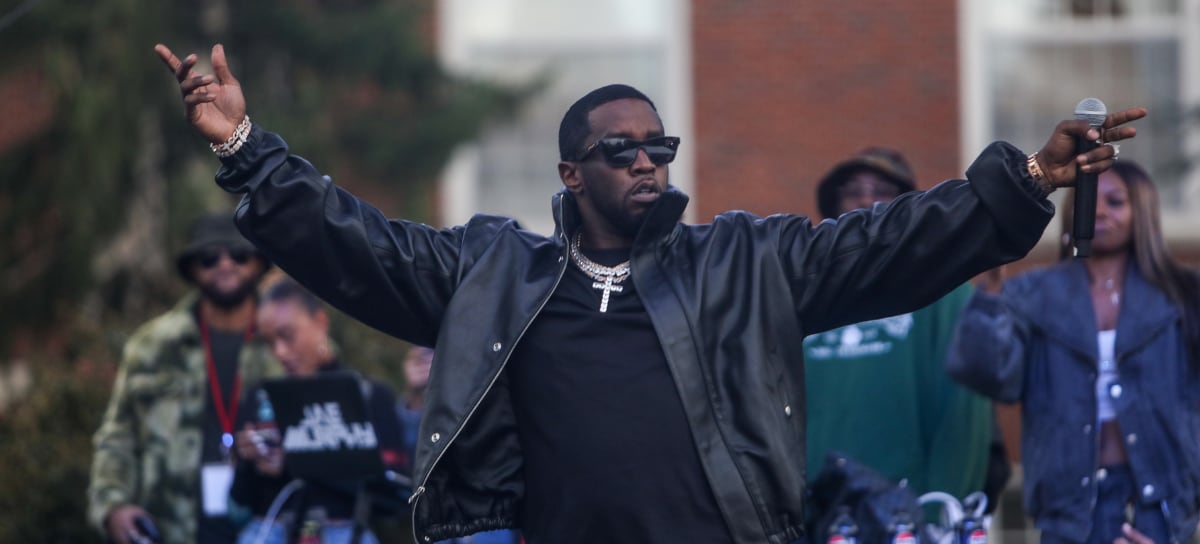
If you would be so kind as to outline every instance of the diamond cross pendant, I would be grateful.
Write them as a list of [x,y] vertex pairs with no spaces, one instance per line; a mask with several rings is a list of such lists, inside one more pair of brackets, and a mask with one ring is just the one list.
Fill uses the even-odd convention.
[[611,292],[622,292],[624,287],[614,284],[614,276],[610,276],[606,277],[604,282],[594,282],[592,286],[595,289],[602,290],[603,292],[601,304],[599,311],[606,314]]

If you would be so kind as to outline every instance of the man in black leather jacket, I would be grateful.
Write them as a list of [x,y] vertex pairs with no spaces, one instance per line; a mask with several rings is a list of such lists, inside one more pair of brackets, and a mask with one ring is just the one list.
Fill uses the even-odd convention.
[[[1035,244],[1054,211],[1045,194],[1073,182],[1075,164],[1097,172],[1112,164],[1110,145],[1076,158],[1073,135],[1100,138],[1101,132],[1077,121],[1061,121],[1043,150],[1029,158],[1009,144],[994,143],[975,161],[964,180],[949,180],[931,190],[815,225],[803,216],[781,215],[762,218],[739,212],[722,214],[705,226],[679,223],[688,198],[666,182],[678,141],[667,136],[651,100],[629,86],[597,88],[570,108],[560,128],[562,190],[551,201],[557,229],[550,237],[522,230],[512,219],[478,215],[465,225],[444,229],[392,219],[334,185],[275,135],[249,123],[241,90],[219,45],[212,50],[213,76],[194,72],[195,54],[180,60],[162,45],[155,48],[179,82],[190,121],[223,159],[216,181],[227,190],[246,194],[238,210],[238,224],[267,257],[324,299],[364,322],[408,341],[437,348],[414,470],[413,521],[417,541],[427,542],[493,528],[519,527],[530,544],[569,542],[802,542],[805,463],[802,336],[841,325],[909,311],[935,300],[979,272],[1021,257]],[[1122,124],[1146,114],[1137,108],[1112,115],[1104,127],[1108,142],[1131,137],[1135,130]]]

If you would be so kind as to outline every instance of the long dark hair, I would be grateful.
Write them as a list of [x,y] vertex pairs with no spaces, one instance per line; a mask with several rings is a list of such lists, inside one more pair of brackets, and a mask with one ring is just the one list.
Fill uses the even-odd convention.
[[[1200,273],[1181,264],[1170,255],[1162,234],[1159,196],[1153,181],[1145,169],[1133,161],[1123,160],[1112,165],[1111,170],[1125,182],[1129,196],[1132,215],[1132,253],[1141,274],[1152,284],[1162,290],[1181,313],[1183,334],[1192,370],[1200,372]],[[1072,242],[1070,235],[1073,214],[1072,205],[1073,199],[1067,197],[1063,209],[1062,235],[1060,249],[1060,259],[1070,258]]]

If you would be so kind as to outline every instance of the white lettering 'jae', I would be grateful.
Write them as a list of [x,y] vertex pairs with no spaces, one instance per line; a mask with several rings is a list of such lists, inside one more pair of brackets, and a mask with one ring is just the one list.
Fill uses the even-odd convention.
[[283,441],[283,450],[304,452],[311,451],[330,451],[344,448],[350,450],[375,448],[378,442],[371,422],[355,422],[347,424],[344,420],[340,406],[334,402],[310,404],[303,409],[304,417],[296,426],[288,426]]

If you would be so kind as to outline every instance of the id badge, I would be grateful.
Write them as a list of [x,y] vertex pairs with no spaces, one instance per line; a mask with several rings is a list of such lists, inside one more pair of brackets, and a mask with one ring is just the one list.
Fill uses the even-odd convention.
[[234,475],[234,468],[229,463],[212,463],[203,465],[201,477],[203,510],[206,516],[223,516],[227,514],[227,503]]

